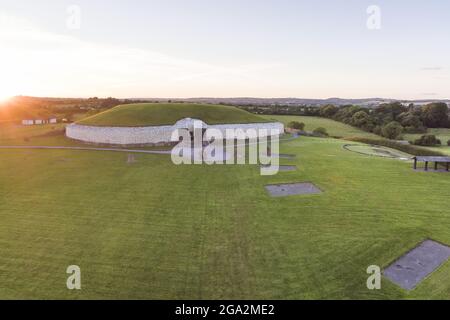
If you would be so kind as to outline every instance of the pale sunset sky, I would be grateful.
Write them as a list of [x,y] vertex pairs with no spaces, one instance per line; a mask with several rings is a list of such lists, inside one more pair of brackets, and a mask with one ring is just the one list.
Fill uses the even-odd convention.
[[[113,96],[119,98],[180,97],[242,97],[359,98],[378,97],[404,99],[437,99],[450,98],[450,1],[444,0],[314,0],[85,0],[0,0],[0,98],[16,95],[67,97]],[[368,28],[367,21],[373,15],[366,10],[375,4],[381,11],[379,22],[380,29]]]

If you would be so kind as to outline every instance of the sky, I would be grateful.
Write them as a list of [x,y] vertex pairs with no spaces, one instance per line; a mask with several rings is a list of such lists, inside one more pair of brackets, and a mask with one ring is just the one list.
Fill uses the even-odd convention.
[[377,97],[401,99],[450,99],[450,67],[449,63],[450,41],[450,1],[444,0],[309,0],[69,0],[0,0],[0,99],[15,95],[63,97],[94,97],[140,98],[237,97],[362,98]]

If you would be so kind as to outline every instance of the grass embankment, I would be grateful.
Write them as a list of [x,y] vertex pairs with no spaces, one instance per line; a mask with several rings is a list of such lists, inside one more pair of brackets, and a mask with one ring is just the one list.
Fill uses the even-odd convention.
[[179,120],[186,118],[193,118],[201,120],[209,124],[229,124],[269,122],[262,117],[234,107],[218,105],[180,103],[148,103],[146,104],[137,104],[123,105],[84,119],[77,122],[78,124],[96,126],[120,126],[125,127],[150,126],[173,125]]

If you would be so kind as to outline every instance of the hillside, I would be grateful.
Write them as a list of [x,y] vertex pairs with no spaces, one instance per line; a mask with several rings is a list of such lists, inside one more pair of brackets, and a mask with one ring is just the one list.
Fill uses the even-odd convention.
[[325,128],[330,136],[336,136],[345,138],[354,137],[381,138],[376,135],[351,126],[330,119],[318,117],[306,116],[286,116],[268,115],[263,117],[270,121],[279,121],[285,124],[287,124],[292,121],[304,122],[305,126],[305,131],[312,131],[317,128],[321,127]]
[[[450,129],[444,128],[431,128],[429,129],[428,129],[426,134],[429,134],[434,135],[439,139],[441,140],[442,144],[441,146],[429,147],[424,147],[427,148],[427,149],[443,153],[449,155],[450,155],[450,148],[447,144],[447,143],[450,139]],[[403,139],[410,141],[414,141],[415,139],[419,139],[423,134],[405,134]]]
[[127,127],[148,126],[171,125],[184,118],[192,118],[199,119],[209,124],[257,123],[269,121],[264,118],[234,107],[227,106],[200,104],[174,103],[144,103],[142,104],[137,104],[121,105],[109,110],[77,122],[78,124],[96,126],[118,126]]

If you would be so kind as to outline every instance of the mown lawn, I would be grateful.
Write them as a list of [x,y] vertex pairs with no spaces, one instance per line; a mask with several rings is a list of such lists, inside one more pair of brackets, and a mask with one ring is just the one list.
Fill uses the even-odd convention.
[[287,124],[292,121],[302,122],[306,125],[304,130],[311,132],[315,129],[321,127],[325,128],[330,136],[336,136],[346,138],[350,137],[354,137],[381,138],[374,134],[366,132],[357,128],[326,118],[305,116],[288,116],[266,115],[265,118],[269,120],[275,120]]
[[[127,164],[127,155],[107,152],[30,150],[0,150],[0,243],[2,250],[0,257],[0,298],[125,299],[359,299],[450,298],[450,263],[446,264],[409,294],[384,279],[381,291],[369,291],[366,287],[366,270],[369,265],[385,266],[426,238],[432,238],[450,245],[450,211],[448,207],[449,174],[414,172],[408,162],[361,155],[343,150],[344,141],[329,139],[301,138],[282,144],[282,152],[297,154],[297,159],[283,161],[299,166],[298,172],[284,172],[272,177],[261,177],[257,166],[173,166],[168,155],[136,155],[136,164]],[[320,195],[270,198],[263,189],[267,183],[312,181],[325,192]],[[66,289],[66,267],[73,264],[80,265],[82,273],[82,290],[74,293]]]

